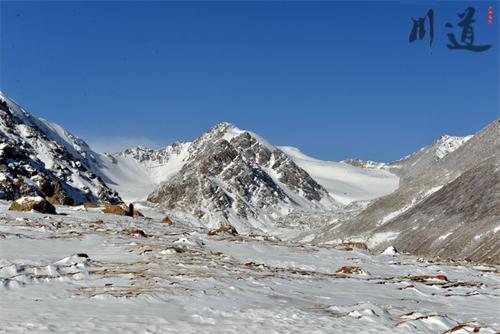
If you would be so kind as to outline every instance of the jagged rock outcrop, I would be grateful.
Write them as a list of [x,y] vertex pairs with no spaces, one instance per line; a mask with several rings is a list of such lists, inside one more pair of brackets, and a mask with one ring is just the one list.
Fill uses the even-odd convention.
[[263,227],[273,219],[289,212],[296,208],[322,209],[335,207],[336,203],[331,199],[326,190],[310,177],[304,170],[300,168],[285,154],[256,135],[246,131],[242,131],[227,123],[223,123],[211,129],[192,143],[188,149],[188,157],[179,172],[155,190],[147,199],[153,202],[159,203],[173,209],[185,210],[193,214],[210,225],[226,223],[240,224],[239,228],[244,228],[240,222],[252,220]]
[[119,195],[108,187],[97,174],[93,165],[95,156],[86,143],[56,125],[32,116],[14,102],[0,93],[0,158],[0,199],[13,200],[25,196],[41,196],[56,204],[75,204],[100,201],[115,203],[121,202]]

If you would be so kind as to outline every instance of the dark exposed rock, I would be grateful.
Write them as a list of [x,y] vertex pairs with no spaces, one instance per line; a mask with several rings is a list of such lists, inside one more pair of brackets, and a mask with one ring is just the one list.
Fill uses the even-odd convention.
[[209,230],[207,234],[210,236],[221,235],[227,234],[235,236],[239,234],[238,233],[236,229],[231,225],[227,224],[224,224],[219,227],[220,228]]

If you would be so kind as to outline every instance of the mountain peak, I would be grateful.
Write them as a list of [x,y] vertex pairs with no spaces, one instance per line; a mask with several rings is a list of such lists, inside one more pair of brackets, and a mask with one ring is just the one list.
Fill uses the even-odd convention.
[[0,151],[0,198],[13,200],[23,196],[43,196],[56,203],[63,204],[72,204],[88,202],[101,201],[116,203],[121,201],[119,195],[108,187],[99,176],[96,166],[96,157],[84,141],[66,131],[61,127],[30,114],[18,104],[3,94],[0,94],[1,105],[0,112],[0,137],[3,144]]

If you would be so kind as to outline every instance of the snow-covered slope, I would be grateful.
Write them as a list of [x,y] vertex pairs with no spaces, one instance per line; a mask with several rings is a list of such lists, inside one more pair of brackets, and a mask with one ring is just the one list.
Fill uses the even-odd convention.
[[0,198],[9,199],[15,199],[21,196],[32,195],[41,195],[49,198],[54,202],[67,204],[94,201],[120,202],[121,200],[117,193],[111,190],[100,177],[95,166],[99,157],[93,152],[84,141],[66,131],[58,125],[33,116],[27,112],[16,103],[0,92]]
[[357,216],[338,221],[318,232],[316,242],[322,242],[336,240],[368,240],[376,249],[381,249],[391,244],[401,250],[423,255],[438,255],[451,258],[468,258],[478,261],[500,262],[500,240],[497,234],[500,217],[500,119],[497,119],[471,137],[451,140],[455,143],[450,143],[450,137],[442,137],[432,144],[399,161],[387,165],[387,168],[401,176],[399,188],[395,192],[374,201]]
[[456,150],[470,139],[472,138],[472,135],[462,137],[445,135],[438,139],[438,144],[435,151],[437,158],[442,159],[448,154]]
[[[366,250],[341,247],[323,247],[285,242],[263,236],[208,236],[205,232],[176,219],[173,225],[160,224],[162,214],[147,212],[154,219],[123,217],[104,214],[97,209],[77,211],[67,207],[57,207],[66,216],[47,216],[36,213],[7,212],[8,203],[0,201],[2,220],[0,227],[0,320],[2,333],[228,333],[328,333],[463,334],[468,333],[491,334],[499,332],[500,278],[498,267],[465,263],[430,262],[399,253],[371,254]],[[133,232],[141,229],[145,236]]]
[[105,177],[109,186],[118,191],[123,200],[129,202],[146,200],[149,194],[161,183],[166,181],[181,169],[187,156],[187,149],[191,143],[179,142],[158,150],[154,150],[142,147],[138,147],[113,154],[104,154],[100,156],[100,171]]
[[280,149],[284,152],[299,166],[305,170],[320,184],[326,188],[334,199],[344,204],[349,204],[350,202],[362,200],[370,200],[393,192],[398,186],[399,178],[395,175],[386,170],[356,167],[346,163],[340,162],[324,161],[312,158],[304,154],[297,148],[285,146],[281,146]]
[[472,135],[462,137],[454,136],[444,135],[435,140],[434,142],[403,158],[385,165],[384,168],[400,176],[402,183],[408,182],[419,177],[420,175],[425,174],[427,170],[441,161],[448,155],[452,153],[469,141],[474,136]]

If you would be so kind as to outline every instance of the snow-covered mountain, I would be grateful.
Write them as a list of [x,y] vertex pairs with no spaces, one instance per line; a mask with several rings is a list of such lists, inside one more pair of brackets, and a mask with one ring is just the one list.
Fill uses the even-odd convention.
[[257,227],[265,230],[272,221],[297,209],[318,210],[331,210],[341,206],[330,195],[326,189],[317,182],[282,151],[254,133],[241,130],[229,123],[222,123],[212,128],[189,145],[183,166],[178,172],[161,185],[148,197],[150,201],[164,205],[169,208],[188,211],[210,226],[228,222],[244,230],[250,227]]
[[398,177],[386,171],[360,168],[343,163],[322,161],[308,157],[293,147],[276,147],[257,134],[240,129],[230,123],[220,123],[192,142],[175,143],[159,150],[155,150],[139,147],[100,157],[101,171],[109,185],[118,191],[125,201],[148,200],[171,209],[187,211],[210,226],[228,222],[241,228],[256,227],[263,228],[295,210],[316,211],[337,209],[353,201],[374,199],[394,191],[398,184]]
[[311,158],[290,147],[277,148],[255,133],[242,130],[229,123],[223,123],[214,127],[192,142],[179,142],[158,150],[138,147],[112,154],[95,153],[83,140],[69,133],[59,126],[31,115],[7,97],[2,95],[3,106],[1,155],[2,159],[2,198],[14,199],[24,195],[40,195],[53,198],[55,202],[68,204],[92,201],[118,202],[122,199],[130,202],[147,200],[172,209],[187,212],[209,226],[229,222],[242,228],[257,227],[264,229],[275,220],[297,210],[307,211],[336,210],[352,201],[372,199],[389,193],[397,187],[397,177],[387,172],[357,168],[343,163],[325,162]]
[[218,124],[192,142],[179,142],[158,150],[139,147],[112,154],[97,154],[84,141],[56,125],[31,115],[10,99],[0,93],[0,199],[12,200],[27,195],[41,195],[56,203],[73,204],[91,201],[111,202],[147,200],[174,214],[184,215],[197,224],[210,227],[230,222],[241,232],[257,229],[268,231],[283,227],[301,231],[300,240],[317,243],[357,240],[367,241],[370,247],[378,249],[391,243],[400,249],[423,255],[436,254],[449,257],[470,257],[476,260],[498,261],[500,242],[497,236],[499,220],[500,120],[494,122],[473,136],[461,137],[442,136],[433,143],[397,161],[388,164],[353,159],[337,162],[322,161],[309,157],[293,147],[276,147],[258,135],[227,123]]
[[39,195],[49,198],[53,203],[72,204],[87,202],[104,201],[114,203],[121,202],[119,194],[107,186],[94,167],[97,163],[97,156],[84,141],[66,131],[57,125],[31,115],[4,94],[0,93],[0,199],[7,199],[11,200],[28,195]]
[[474,260],[500,262],[500,239],[497,234],[500,229],[500,119],[497,119],[473,136],[463,137],[442,137],[430,145],[400,160],[385,166],[390,170],[400,175],[400,187],[394,192],[376,200],[355,217],[337,221],[333,224],[316,233],[315,242],[324,242],[338,240],[366,240],[372,248],[381,249],[390,244],[401,250],[427,256],[439,255],[444,257],[459,258],[469,257]]

